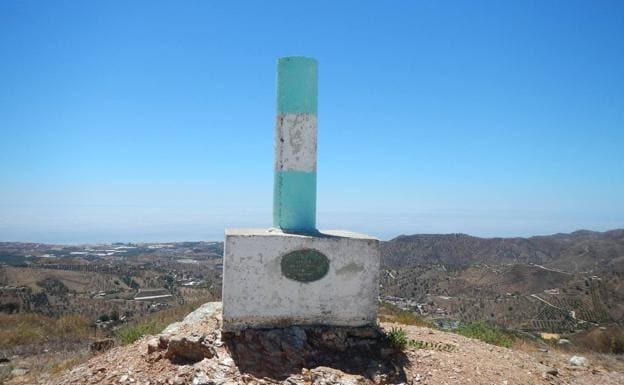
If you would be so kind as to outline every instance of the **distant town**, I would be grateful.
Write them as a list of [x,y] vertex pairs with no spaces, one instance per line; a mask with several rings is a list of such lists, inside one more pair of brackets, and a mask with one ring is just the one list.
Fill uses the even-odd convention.
[[68,313],[83,315],[104,325],[112,319],[126,321],[169,307],[200,300],[216,299],[220,297],[222,244],[218,242],[149,243],[120,243],[96,245],[76,245],[68,246],[33,243],[0,243],[0,312],[11,313],[35,312],[49,316],[58,316]]

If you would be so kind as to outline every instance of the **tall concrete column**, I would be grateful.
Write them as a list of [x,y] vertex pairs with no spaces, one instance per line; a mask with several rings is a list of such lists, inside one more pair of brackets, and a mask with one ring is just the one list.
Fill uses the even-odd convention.
[[379,241],[366,235],[342,231],[316,231],[317,86],[317,61],[304,57],[286,57],[277,60],[277,113],[275,131],[275,160],[273,229],[226,229],[225,234],[222,293],[223,309],[223,331],[234,332],[247,328],[265,328],[313,325],[362,326],[376,324],[378,304]]
[[286,57],[278,59],[277,70],[277,110],[275,136],[275,166],[273,212],[273,226],[286,231],[303,232],[312,232],[316,230],[316,170],[317,136],[317,63],[315,59],[304,57]]

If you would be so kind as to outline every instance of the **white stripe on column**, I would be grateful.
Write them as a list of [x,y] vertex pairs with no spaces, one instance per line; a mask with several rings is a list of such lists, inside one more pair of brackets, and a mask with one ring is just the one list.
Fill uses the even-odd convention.
[[292,171],[315,172],[316,168],[317,140],[317,118],[314,114],[296,113],[288,113],[286,114],[278,114],[276,118],[276,144],[275,169],[278,171]]

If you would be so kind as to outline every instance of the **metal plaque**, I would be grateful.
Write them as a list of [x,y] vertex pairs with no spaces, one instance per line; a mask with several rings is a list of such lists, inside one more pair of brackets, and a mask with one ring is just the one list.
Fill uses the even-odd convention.
[[281,260],[281,270],[283,275],[290,279],[301,282],[310,282],[318,280],[324,277],[327,273],[329,269],[329,260],[325,255],[318,251],[313,249],[299,249],[291,252],[283,256]]

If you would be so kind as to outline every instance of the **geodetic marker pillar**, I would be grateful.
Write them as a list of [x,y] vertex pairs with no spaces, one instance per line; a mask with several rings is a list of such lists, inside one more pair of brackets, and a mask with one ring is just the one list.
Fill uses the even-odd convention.
[[313,58],[299,57],[285,57],[278,60],[277,71],[277,112],[275,130],[275,163],[273,213],[273,226],[289,232],[312,232],[316,230],[316,177],[317,143],[317,62]]
[[277,71],[277,113],[275,127],[275,164],[273,208],[273,229],[225,229],[222,296],[223,304],[223,330],[229,332],[250,328],[266,328],[305,325],[361,326],[375,324],[377,315],[379,258],[379,241],[369,236],[345,231],[316,231],[316,179],[317,125],[317,61],[304,57],[286,57],[278,60]]

